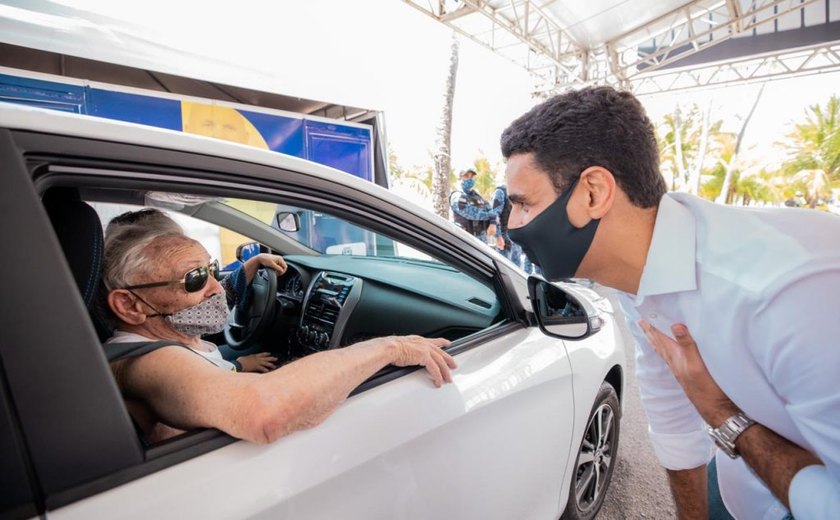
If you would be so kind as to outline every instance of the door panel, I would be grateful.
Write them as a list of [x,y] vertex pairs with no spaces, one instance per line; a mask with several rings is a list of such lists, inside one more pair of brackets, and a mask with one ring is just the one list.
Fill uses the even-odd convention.
[[564,345],[531,328],[519,330],[458,355],[454,383],[435,390],[422,370],[352,397],[319,427],[293,434],[267,446],[239,442],[56,511],[49,516],[59,519],[150,517],[173,518],[186,517],[333,518],[545,518],[557,515],[561,484],[570,450],[573,419],[571,376]]

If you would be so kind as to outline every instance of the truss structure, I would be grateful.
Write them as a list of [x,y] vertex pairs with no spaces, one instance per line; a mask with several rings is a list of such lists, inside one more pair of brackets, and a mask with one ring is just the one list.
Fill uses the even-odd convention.
[[[535,77],[537,94],[546,94],[571,87],[597,83],[617,85],[644,94],[770,79],[838,70],[839,31],[825,31],[829,36],[822,41],[794,48],[788,47],[757,54],[718,53],[713,61],[704,59],[712,48],[727,42],[726,48],[737,47],[732,42],[804,27],[811,18],[810,26],[829,23],[829,2],[837,6],[833,0],[699,0],[671,3],[682,4],[635,27],[611,32],[595,25],[598,34],[589,35],[578,26],[573,28],[562,21],[567,8],[562,0],[403,0],[409,4],[468,38],[525,68]],[[623,9],[638,8],[631,2],[623,4]]]
[[835,42],[734,60],[672,70],[666,69],[636,77],[632,84],[633,91],[638,95],[642,95],[698,89],[720,86],[764,81],[840,71],[840,42]]

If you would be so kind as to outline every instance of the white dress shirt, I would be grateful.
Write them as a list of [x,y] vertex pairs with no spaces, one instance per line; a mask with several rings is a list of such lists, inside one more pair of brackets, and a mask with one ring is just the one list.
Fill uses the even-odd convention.
[[[670,193],[663,197],[658,210],[653,236],[637,295],[619,293],[619,299],[636,340],[637,374],[643,406],[648,416],[651,442],[663,467],[677,470],[698,467],[709,462],[713,447],[702,420],[660,356],[651,348],[637,322],[644,319],[671,337],[670,325],[684,322],[695,340],[709,372],[728,397],[749,417],[818,456],[826,467],[811,466],[797,473],[790,487],[789,498],[795,519],[840,518],[840,217],[813,210],[787,208],[771,209],[748,209],[717,205],[687,194]],[[717,465],[722,498],[736,520],[782,519],[788,511],[740,458],[733,460],[718,452]]]

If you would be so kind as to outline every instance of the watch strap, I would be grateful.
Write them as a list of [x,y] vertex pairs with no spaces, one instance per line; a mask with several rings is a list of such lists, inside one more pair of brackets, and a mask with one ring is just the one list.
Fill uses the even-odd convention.
[[739,455],[735,446],[735,442],[740,435],[748,428],[756,423],[742,412],[738,413],[726,419],[723,424],[717,428],[709,428],[709,433],[719,448],[731,458],[737,458]]

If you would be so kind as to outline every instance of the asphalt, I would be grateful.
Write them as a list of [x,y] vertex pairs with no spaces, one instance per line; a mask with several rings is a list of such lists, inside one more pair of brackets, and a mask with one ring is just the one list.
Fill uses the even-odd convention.
[[613,292],[609,289],[597,286],[593,289],[609,297],[617,311],[617,320],[623,336],[627,358],[627,376],[624,399],[624,413],[622,419],[617,464],[613,472],[611,484],[603,506],[597,517],[598,520],[651,519],[670,519],[677,518],[664,469],[658,464],[647,435],[647,421],[641,406],[635,374],[634,340],[627,327]]

